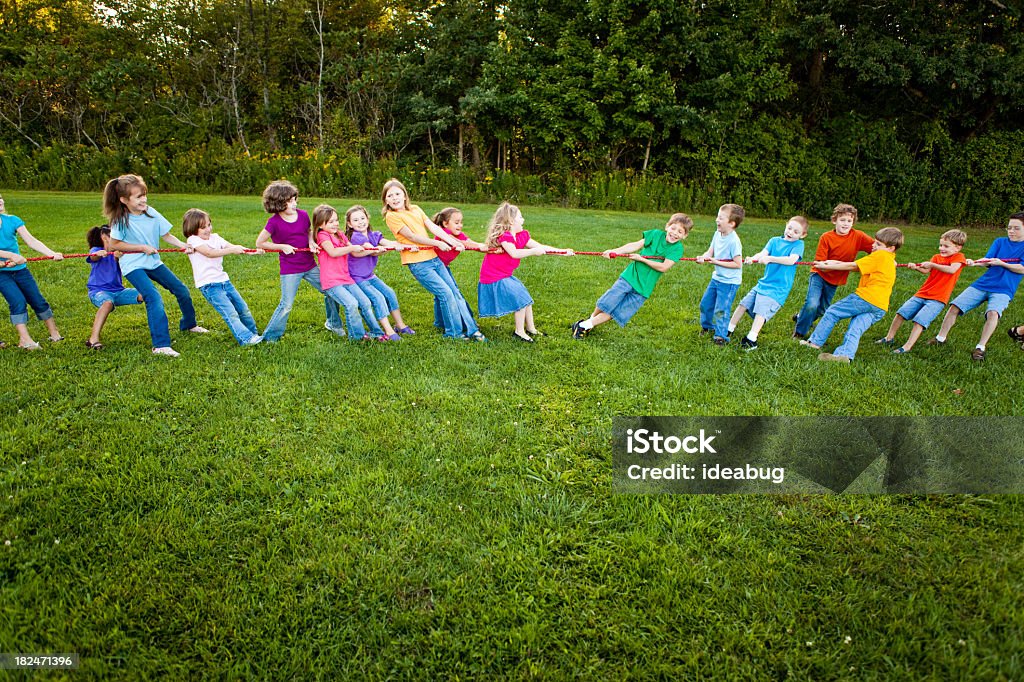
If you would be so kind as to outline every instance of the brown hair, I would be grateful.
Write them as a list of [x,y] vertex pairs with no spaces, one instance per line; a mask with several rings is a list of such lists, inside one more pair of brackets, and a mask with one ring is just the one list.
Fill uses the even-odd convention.
[[854,222],[856,222],[858,218],[858,210],[851,204],[840,203],[835,206],[831,218],[831,220],[834,224],[840,215],[848,214],[852,215]]
[[403,183],[396,178],[392,178],[384,184],[381,194],[382,206],[382,215],[386,215],[391,210],[388,206],[386,200],[386,195],[391,188],[397,187],[401,189],[405,196],[404,207],[405,211],[410,209],[409,194]]
[[797,215],[790,218],[790,221],[795,221],[802,227],[805,237],[808,232],[809,227],[809,223],[806,217]]
[[102,225],[100,226],[95,226],[89,229],[86,234],[86,239],[89,246],[93,248],[98,248],[102,249],[104,245],[102,238],[103,235],[110,235],[110,229],[108,225]]
[[350,219],[355,213],[362,212],[367,217],[368,231],[370,226],[369,225],[370,217],[366,208],[361,205],[354,205],[346,211],[345,218],[345,231],[346,237],[351,238],[354,232],[353,228],[350,225]]
[[463,213],[458,209],[454,207],[446,207],[433,216],[432,221],[439,226],[447,230],[445,223],[456,213]]
[[898,250],[904,243],[904,235],[900,229],[893,227],[887,227],[879,230],[875,233],[874,238],[878,241],[889,247],[894,247]]
[[734,223],[734,229],[739,227],[745,217],[745,210],[741,205],[735,204],[725,204],[720,207],[720,210],[727,210],[729,214],[729,222]]
[[322,229],[333,216],[338,215],[337,210],[332,206],[325,204],[319,204],[313,211],[311,228],[314,238],[318,230]]
[[110,225],[121,224],[126,224],[129,211],[121,199],[129,199],[133,188],[141,188],[142,194],[148,194],[148,189],[144,181],[140,176],[132,174],[126,174],[110,180],[106,185],[103,192],[103,212]]
[[182,222],[183,232],[186,238],[193,236],[210,221],[210,217],[208,213],[198,208],[192,208],[185,212]]
[[958,246],[963,247],[967,239],[967,235],[964,231],[957,229],[951,229],[943,233],[940,237],[941,240],[946,240]]
[[689,232],[693,226],[693,221],[686,213],[674,213],[667,222],[667,225],[677,224],[684,230],[684,235],[688,236]]
[[284,180],[278,180],[270,183],[265,189],[262,195],[262,199],[264,210],[269,213],[279,213],[287,210],[287,203],[293,198],[298,198],[298,190],[296,186],[288,181]]

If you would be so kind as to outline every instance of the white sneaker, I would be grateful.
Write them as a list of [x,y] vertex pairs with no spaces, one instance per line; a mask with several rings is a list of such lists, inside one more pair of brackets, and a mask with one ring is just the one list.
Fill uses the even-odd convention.
[[169,347],[156,347],[158,348],[153,348],[152,353],[156,355],[162,355],[170,357],[180,357],[180,353],[176,352],[173,348]]
[[243,345],[247,346],[251,346],[259,344],[263,341],[263,336],[259,335],[254,336],[252,338]]
[[187,331],[189,331],[195,333],[209,333],[209,330],[201,326],[197,325]]
[[327,330],[333,333],[342,337],[347,337],[347,332],[345,328],[332,328],[326,320],[324,326]]

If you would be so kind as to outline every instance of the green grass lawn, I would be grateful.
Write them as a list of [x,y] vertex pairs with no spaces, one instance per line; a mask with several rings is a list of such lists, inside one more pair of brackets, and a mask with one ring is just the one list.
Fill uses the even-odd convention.
[[[944,349],[920,346],[902,358],[870,343],[885,332],[892,314],[867,333],[854,365],[823,363],[788,337],[806,287],[808,268],[799,268],[794,292],[751,354],[698,339],[698,303],[712,269],[682,262],[663,277],[651,299],[624,331],[611,323],[579,343],[567,331],[614,281],[626,263],[592,257],[527,259],[517,273],[534,296],[538,327],[551,335],[530,346],[511,340],[512,317],[481,321],[490,344],[448,342],[433,331],[431,299],[390,253],[377,271],[397,292],[407,321],[420,333],[397,344],[355,345],[324,330],[322,297],[303,284],[282,342],[242,349],[198,291],[192,293],[207,336],[178,333],[173,298],[167,301],[178,360],[152,356],[143,306],[118,309],[106,324],[101,353],[84,348],[94,311],[86,296],[84,259],[30,265],[68,340],[51,346],[40,323],[29,324],[43,351],[21,352],[10,324],[0,325],[0,370],[6,378],[0,408],[0,554],[0,652],[80,653],[80,677],[465,678],[1019,679],[1024,676],[1022,511],[1019,496],[615,496],[611,494],[611,418],[621,415],[852,415],[1019,416],[1022,351],[998,329],[983,364],[969,360],[983,319],[976,313],[961,320]],[[525,207],[527,226],[538,241],[591,252],[618,246],[664,224],[667,216]],[[8,208],[50,247],[68,253],[85,251],[84,230],[102,221],[99,194],[3,192]],[[216,233],[250,246],[266,220],[258,198],[153,195],[149,202],[174,223],[193,205],[211,212]],[[262,328],[279,300],[277,257],[226,257],[225,266]],[[897,261],[925,260],[935,253],[941,228],[912,227]],[[748,220],[739,229],[748,255],[782,230],[784,220]],[[465,253],[452,266],[474,310],[480,254]],[[685,247],[688,258],[707,249],[714,219],[699,215]],[[478,240],[494,207],[465,206],[466,231]],[[924,276],[900,268],[892,309],[914,293]],[[999,232],[973,230],[964,253],[979,258]],[[166,254],[163,261],[191,287],[191,270],[184,255]],[[806,244],[808,257],[828,223],[814,223]],[[382,229],[378,200],[366,199],[375,229]],[[741,296],[762,271],[746,267]],[[981,272],[973,268],[962,275],[957,292]],[[1005,319],[1024,320],[1019,300]],[[310,212],[319,200],[302,196],[299,206]],[[331,200],[343,212],[354,200]]]

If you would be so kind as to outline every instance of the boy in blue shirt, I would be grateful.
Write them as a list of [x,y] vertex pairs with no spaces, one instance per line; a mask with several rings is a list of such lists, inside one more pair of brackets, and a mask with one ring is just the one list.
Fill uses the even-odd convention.
[[736,204],[726,204],[721,206],[716,218],[716,231],[709,249],[695,260],[699,263],[709,262],[715,265],[715,271],[707,288],[700,302],[700,315],[701,335],[713,333],[713,343],[722,346],[729,342],[728,313],[742,280],[742,246],[736,231],[745,216],[744,208]]
[[796,265],[804,253],[804,239],[808,230],[808,220],[801,216],[795,216],[787,222],[782,237],[773,237],[761,251],[745,260],[747,264],[762,263],[767,266],[763,276],[741,301],[737,307],[729,323],[728,332],[733,333],[744,314],[750,314],[753,320],[750,330],[740,343],[742,348],[749,350],[758,349],[757,338],[764,324],[774,316],[786,301],[794,282]]
[[1014,296],[1024,274],[1024,263],[1020,262],[1024,255],[1024,212],[1016,212],[1009,217],[1006,237],[997,238],[989,248],[984,258],[966,261],[969,267],[988,267],[987,271],[952,301],[936,337],[928,341],[927,345],[940,345],[945,343],[949,332],[956,323],[959,315],[966,313],[987,301],[986,318],[978,343],[970,355],[974,361],[983,361],[986,356],[986,345],[997,327],[1000,318]]

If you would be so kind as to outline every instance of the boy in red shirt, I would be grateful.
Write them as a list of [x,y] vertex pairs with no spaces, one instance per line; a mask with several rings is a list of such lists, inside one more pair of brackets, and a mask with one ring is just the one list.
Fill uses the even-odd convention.
[[[871,253],[874,239],[862,232],[853,228],[859,214],[854,206],[840,203],[834,208],[831,221],[835,226],[833,230],[822,235],[819,239],[814,261],[819,262],[830,260],[836,261],[853,262],[859,252]],[[829,307],[838,287],[846,283],[849,275],[849,270],[823,270],[812,266],[805,303],[799,314],[793,318],[796,324],[792,337],[802,339],[807,338],[811,326]]]
[[914,323],[912,330],[905,344],[893,351],[894,355],[908,353],[913,347],[923,332],[945,307],[966,262],[966,258],[961,252],[968,236],[962,230],[952,229],[940,235],[939,251],[929,262],[917,264],[912,262],[908,267],[928,275],[927,279],[913,297],[906,301],[898,311],[885,337],[878,340],[877,344],[893,344],[895,335],[905,321],[910,320]]

